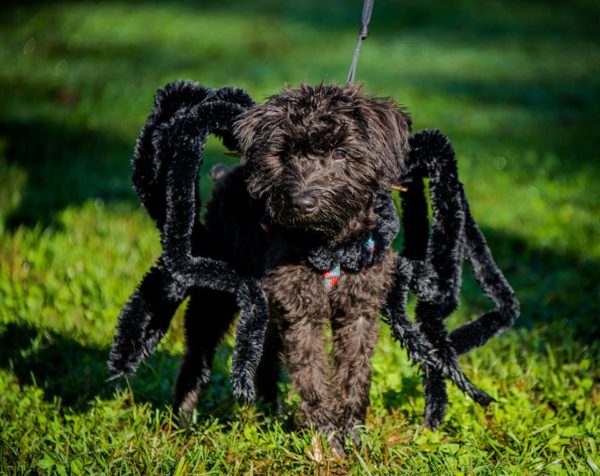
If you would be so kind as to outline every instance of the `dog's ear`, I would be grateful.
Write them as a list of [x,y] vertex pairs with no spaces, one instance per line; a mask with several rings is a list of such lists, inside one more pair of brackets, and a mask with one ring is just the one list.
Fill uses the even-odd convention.
[[381,169],[390,185],[396,181],[402,172],[404,162],[409,150],[409,139],[412,121],[408,113],[400,108],[392,98],[373,98],[365,96],[361,102],[360,115],[366,130],[367,140],[372,151],[378,155],[377,159],[381,161]]
[[262,104],[256,104],[239,116],[235,121],[233,127],[234,134],[243,160],[252,154],[253,147],[256,147],[256,142],[261,132],[264,132],[268,118],[266,114],[266,106]]

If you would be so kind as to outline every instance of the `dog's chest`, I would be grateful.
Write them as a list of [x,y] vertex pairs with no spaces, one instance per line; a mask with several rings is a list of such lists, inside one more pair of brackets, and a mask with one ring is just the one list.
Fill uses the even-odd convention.
[[371,314],[377,312],[383,305],[392,281],[394,257],[390,250],[382,261],[356,272],[340,270],[339,276],[327,276],[323,273],[303,264],[284,264],[268,270],[263,278],[262,283],[272,309],[280,316],[304,316],[329,317],[350,311]]

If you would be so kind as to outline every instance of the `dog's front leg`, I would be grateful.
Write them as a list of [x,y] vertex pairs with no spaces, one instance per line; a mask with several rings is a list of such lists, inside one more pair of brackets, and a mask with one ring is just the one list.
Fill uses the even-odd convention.
[[301,265],[285,265],[271,270],[263,280],[262,285],[267,294],[271,309],[270,316],[277,324],[281,337],[284,358],[292,385],[302,399],[302,409],[308,426],[323,433],[329,439],[329,447],[334,453],[343,454],[343,436],[337,426],[338,416],[337,407],[332,390],[332,371],[328,357],[326,341],[326,331],[331,313],[327,294],[320,275]]
[[382,261],[357,273],[343,273],[341,279],[331,292],[331,303],[333,310],[332,328],[333,332],[333,353],[335,369],[334,383],[339,409],[338,427],[342,429],[344,437],[349,436],[357,447],[361,443],[356,426],[364,425],[368,406],[371,377],[371,361],[378,338],[378,310],[382,307],[392,282],[392,274],[394,270],[395,255],[388,251]]
[[343,454],[343,434],[337,426],[338,408],[332,392],[332,379],[331,370],[327,355],[325,336],[325,329],[328,322],[328,317],[322,316],[298,314],[288,314],[283,317],[283,326],[282,339],[284,347],[284,354],[291,382],[302,398],[302,409],[306,419],[306,423],[315,430],[323,432],[328,439],[330,448],[334,453]]
[[378,315],[371,309],[365,309],[359,305],[333,319],[333,352],[335,367],[335,374],[334,381],[338,399],[339,411],[339,427],[342,431],[344,437],[350,436],[354,445],[358,446],[360,442],[356,427],[365,423],[366,413],[369,402],[369,392],[371,380],[371,362],[378,335]]

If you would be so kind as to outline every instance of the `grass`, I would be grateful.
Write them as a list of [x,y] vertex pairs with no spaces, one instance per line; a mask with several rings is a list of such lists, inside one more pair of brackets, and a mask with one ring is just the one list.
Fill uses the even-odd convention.
[[[600,168],[597,163],[600,137],[595,129],[600,110],[600,46],[597,28],[600,12],[596,2],[516,2],[434,1],[376,2],[371,36],[364,46],[357,75],[372,93],[397,97],[413,114],[416,129],[435,126],[449,135],[458,153],[460,172],[475,214],[499,263],[522,300],[522,316],[515,328],[461,360],[469,376],[499,401],[483,411],[452,388],[448,421],[437,434],[421,429],[423,401],[419,377],[384,327],[374,361],[374,374],[364,447],[341,461],[313,462],[308,456],[312,435],[288,431],[299,400],[284,382],[284,415],[274,417],[233,403],[228,378],[232,339],[219,348],[212,382],[198,409],[197,422],[189,431],[177,430],[171,419],[171,390],[183,346],[180,314],[157,352],[130,382],[108,383],[105,363],[118,311],[159,251],[158,235],[131,190],[129,161],[136,136],[158,87],[177,78],[191,78],[211,86],[234,84],[245,88],[258,100],[278,91],[285,82],[343,80],[349,65],[361,2],[328,1],[201,2],[114,1],[7,3],[0,14],[0,238],[0,473],[267,474],[440,474],[599,474],[600,461],[600,285]],[[472,318],[487,306],[467,272],[462,305],[451,325]],[[211,140],[207,150],[208,164],[224,160],[219,143]]]

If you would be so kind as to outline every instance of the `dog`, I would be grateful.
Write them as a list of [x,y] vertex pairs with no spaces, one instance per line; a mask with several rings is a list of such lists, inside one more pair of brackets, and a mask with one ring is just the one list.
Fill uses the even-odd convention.
[[[331,450],[343,455],[346,438],[359,445],[358,427],[365,424],[371,377],[371,361],[378,336],[378,312],[382,308],[393,280],[395,254],[391,248],[392,235],[382,238],[377,227],[378,207],[394,208],[388,191],[402,173],[404,160],[409,150],[410,116],[391,99],[370,97],[358,85],[300,85],[270,97],[265,103],[252,106],[235,121],[234,132],[242,158],[242,165],[232,168],[218,167],[211,172],[216,181],[205,215],[206,231],[196,245],[198,250],[210,250],[210,257],[230,262],[240,273],[259,279],[269,301],[269,325],[262,359],[257,371],[257,391],[265,402],[275,402],[282,362],[287,369],[293,387],[300,395],[306,424],[327,436]],[[185,317],[186,349],[176,384],[175,407],[183,418],[190,415],[208,379],[216,346],[231,325],[237,309],[232,294],[201,288],[193,290]],[[326,330],[330,325],[333,344],[332,355],[328,356]]]

